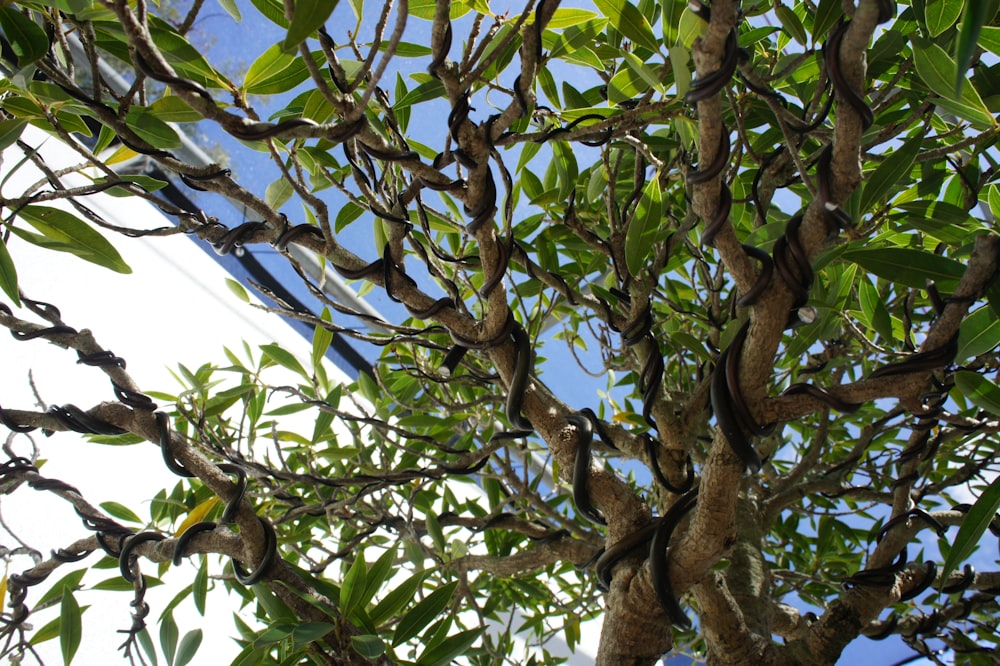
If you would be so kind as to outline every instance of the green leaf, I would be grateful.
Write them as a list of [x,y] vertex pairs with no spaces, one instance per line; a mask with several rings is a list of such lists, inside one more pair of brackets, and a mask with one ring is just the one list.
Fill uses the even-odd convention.
[[989,307],[982,307],[965,318],[960,325],[956,361],[972,358],[988,352],[995,348],[1000,342],[1000,322]]
[[354,560],[343,580],[340,592],[340,604],[343,614],[349,617],[358,606],[364,596],[367,584],[367,565],[361,552],[357,552]]
[[644,94],[650,89],[647,83],[636,71],[629,67],[622,67],[615,75],[608,84],[608,102],[614,105],[631,100]]
[[[932,37],[936,37],[954,25],[962,12],[966,0],[927,0],[925,6],[925,23],[929,33]],[[972,4],[986,4],[973,0]]]
[[678,28],[681,15],[687,4],[681,0],[663,0],[661,12],[661,22],[664,38],[663,42],[665,46],[671,47],[677,44],[678,38]]
[[147,107],[148,111],[152,113],[159,119],[165,122],[185,123],[186,122],[197,122],[204,119],[201,113],[195,110],[181,99],[175,95],[165,95],[151,104]]
[[[134,589],[134,585],[118,575],[95,584],[90,588],[95,590],[118,591],[130,591]],[[164,584],[160,579],[146,575],[145,580],[147,587],[150,588]]]
[[250,301],[250,296],[244,287],[236,281],[229,278],[225,278],[225,282],[228,289],[238,298],[242,301],[249,303]]
[[379,636],[373,635],[357,635],[351,637],[352,647],[363,657],[369,660],[374,660],[384,654],[385,650],[385,643]]
[[17,68],[23,69],[46,55],[49,48],[49,40],[44,30],[32,20],[13,7],[5,6],[0,9],[0,26],[10,45],[12,51],[17,58]]
[[273,209],[278,210],[291,198],[294,193],[294,189],[291,183],[284,177],[280,177],[268,185],[265,192],[265,203]]
[[981,31],[988,18],[987,13],[988,2],[984,0],[979,1],[971,0],[965,3],[963,19],[958,39],[955,46],[956,75],[955,84],[955,95],[960,95],[966,82],[966,73],[972,61],[979,43]]
[[944,110],[965,119],[982,128],[991,128],[997,123],[986,107],[974,86],[970,84],[963,86],[960,94],[956,94],[954,83],[959,71],[956,64],[940,46],[920,40],[915,40],[913,44],[914,63],[918,74],[930,90],[942,98],[933,101]]
[[60,605],[60,646],[64,664],[69,665],[72,661],[79,647],[82,636],[82,612],[71,591],[65,590]]
[[431,80],[423,82],[408,92],[394,104],[393,109],[397,111],[414,105],[418,105],[427,101],[445,96],[446,91],[442,82],[436,78]]
[[85,260],[110,269],[116,272],[126,274],[131,273],[132,269],[127,265],[114,247],[98,232],[72,214],[61,209],[47,206],[34,205],[25,207],[20,211],[19,216],[33,226],[46,238],[55,242],[58,247],[52,248],[74,254]]
[[908,176],[912,165],[920,149],[924,134],[918,133],[893,152],[866,178],[860,201],[860,212],[866,213],[877,203],[881,202],[887,197],[891,198],[895,193],[894,188],[901,179]]
[[281,46],[282,53],[293,53],[301,43],[325,23],[338,3],[337,0],[312,0],[308,2],[296,2],[292,20],[285,38]]
[[[314,369],[320,366],[325,355],[329,349],[333,339],[333,332],[323,326],[316,326],[313,333],[311,360]],[[323,317],[324,321],[329,321],[329,310],[324,307]]]
[[202,558],[192,586],[192,595],[197,612],[204,617],[205,612],[208,587],[208,562],[206,558]]
[[154,666],[158,666],[158,660],[154,644],[147,628],[143,628],[137,635],[138,641],[143,650],[148,658]]
[[417,661],[418,666],[443,666],[452,663],[453,659],[466,653],[471,646],[477,641],[486,628],[478,628],[461,632],[449,637],[439,644],[429,647],[421,654]]
[[905,211],[904,215],[893,215],[894,219],[900,220],[901,226],[916,229],[936,240],[960,247],[968,242],[970,235],[986,228],[983,224],[973,219],[966,210],[943,201],[933,201],[919,200],[899,204],[893,207]]
[[995,415],[1000,415],[1000,387],[987,378],[975,372],[969,371],[958,371],[955,376],[956,387],[976,406]]
[[825,39],[830,29],[843,14],[842,4],[841,0],[820,0],[815,14],[812,35],[813,41],[819,41]]
[[18,288],[18,282],[16,269],[2,237],[0,235],[0,287],[9,298],[13,301],[16,306],[20,307],[20,302]]
[[623,54],[627,65],[637,73],[646,83],[652,89],[662,92],[662,87],[659,75],[653,68],[645,63],[631,52],[626,51]]
[[870,272],[889,281],[920,289],[924,288],[928,279],[933,280],[941,287],[947,290],[953,288],[966,269],[960,262],[925,251],[907,248],[866,248],[844,252],[843,259],[853,262]]
[[111,501],[100,503],[100,507],[113,517],[130,522],[141,524],[143,522],[141,518],[127,507],[117,502]]
[[85,569],[77,569],[79,570],[69,572],[57,582],[52,585],[52,587],[35,602],[36,606],[41,606],[52,600],[59,598],[67,591],[73,591],[78,587],[86,571]]
[[246,94],[257,95],[268,95],[287,92],[307,79],[309,75],[308,71],[301,57],[297,57],[282,52],[280,44],[275,44],[263,52],[250,66],[244,79],[243,89]]
[[36,645],[60,636],[61,621],[61,617],[56,617],[37,630],[31,637],[28,642],[32,645]]
[[305,371],[300,362],[289,352],[276,344],[272,343],[259,346],[264,355],[278,364],[308,379],[309,375]]
[[126,116],[126,123],[135,134],[154,147],[160,149],[178,148],[182,145],[181,139],[174,129],[158,117],[156,113],[144,107],[132,106]]
[[687,49],[691,49],[695,41],[706,33],[708,28],[708,23],[701,18],[691,10],[689,6],[686,6],[681,15],[679,24],[678,37],[680,44]]
[[195,656],[203,638],[203,633],[201,629],[196,629],[186,633],[178,647],[174,663],[174,666],[186,666]]
[[628,269],[633,276],[638,276],[654,249],[654,242],[663,218],[662,201],[662,195],[659,180],[659,171],[647,181],[644,187],[633,218],[626,231],[625,246],[625,256]]
[[988,187],[987,199],[991,214],[996,218],[1000,218],[1000,187],[994,184],[993,184]]
[[397,551],[396,546],[386,550],[368,570],[366,587],[364,595],[363,603],[367,604],[374,596],[382,585],[389,577],[393,572]]
[[[168,186],[167,182],[152,177],[139,174],[124,174],[120,176],[120,180],[126,183],[133,183],[148,192],[153,192]],[[121,186],[112,187],[104,192],[111,196],[120,197],[126,197],[135,196],[134,193],[123,185]],[[108,181],[107,177],[94,178],[95,184],[102,184]]]
[[859,285],[859,298],[860,304],[870,326],[881,336],[883,340],[890,341],[894,339],[890,315],[885,305],[874,286],[866,280],[860,280]]
[[556,10],[546,26],[546,30],[556,30],[580,24],[595,19],[600,18],[600,16],[594,12],[588,10],[570,7],[561,7]]
[[944,581],[974,550],[976,546],[991,524],[1000,505],[1000,477],[996,477],[987,487],[969,510],[962,523],[943,565],[940,580]]
[[240,22],[242,21],[242,16],[238,6],[235,0],[217,0],[219,4],[235,21]]
[[356,220],[364,213],[364,209],[352,202],[346,202],[338,213],[334,223],[334,231],[338,233],[348,226],[352,222]]
[[327,623],[323,623],[312,622],[298,625],[292,632],[291,636],[295,645],[299,646],[314,642],[319,639],[328,634],[335,629],[334,625]]
[[458,583],[457,581],[452,581],[437,589],[432,592],[419,602],[401,619],[394,632],[392,644],[395,647],[414,637],[443,611],[447,606]]
[[681,45],[676,45],[669,48],[669,57],[673,71],[676,88],[676,96],[678,100],[682,100],[690,87],[692,79],[692,73],[689,65],[690,57],[690,51]]
[[595,0],[595,4],[600,12],[610,20],[612,26],[633,43],[644,47],[654,53],[659,52],[660,43],[653,33],[651,26],[641,12],[633,5],[626,0]]
[[775,8],[776,15],[784,30],[802,46],[808,45],[808,39],[806,31],[801,21],[792,9],[782,4],[778,4]]
[[250,0],[257,10],[269,20],[284,29],[288,29],[290,24],[284,13],[284,3],[280,0]]
[[264,647],[281,641],[290,636],[297,625],[287,622],[279,622],[271,625],[260,634],[256,638],[253,643],[255,647]]
[[27,124],[26,120],[14,118],[0,121],[0,152],[12,145],[18,140],[23,132],[24,128]]
[[446,546],[446,542],[439,522],[435,514],[432,512],[425,515],[425,524],[428,534],[431,538],[438,552],[444,552]]
[[159,635],[161,648],[164,654],[167,666],[173,666],[179,638],[179,631],[171,612],[160,618],[160,626]]
[[1000,27],[986,26],[982,26],[977,44],[996,55],[1000,55]]
[[[414,0],[408,3],[409,14],[427,20],[433,20],[436,8],[437,0]],[[471,5],[464,2],[450,2],[449,16],[452,21],[462,17],[471,10]]]

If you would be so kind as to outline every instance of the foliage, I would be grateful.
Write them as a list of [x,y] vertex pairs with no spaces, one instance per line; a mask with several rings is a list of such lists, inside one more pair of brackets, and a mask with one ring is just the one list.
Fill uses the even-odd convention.
[[[850,642],[895,634],[922,655],[948,650],[955,661],[993,663],[1000,571],[976,571],[966,560],[995,564],[986,531],[998,532],[995,434],[999,429],[997,265],[1000,3],[953,0],[758,3],[598,0],[591,5],[498,7],[482,0],[363,2],[219,2],[227,22],[279,26],[283,38],[250,58],[245,76],[230,79],[188,39],[203,3],[170,22],[145,2],[15,2],[0,8],[8,77],[2,84],[0,140],[8,173],[32,164],[47,175],[32,191],[5,193],[0,286],[17,310],[2,308],[0,322],[28,344],[36,337],[65,345],[110,376],[119,402],[44,412],[2,408],[0,419],[16,433],[36,427],[89,433],[95,444],[152,442],[181,481],[155,495],[148,520],[118,503],[91,506],[68,482],[44,477],[35,459],[13,458],[2,470],[5,492],[48,491],[71,503],[93,535],[6,579],[5,656],[15,660],[56,635],[68,664],[85,628],[78,567],[121,567],[105,586],[133,594],[136,612],[123,649],[132,660],[157,659],[144,611],[144,563],[201,557],[198,575],[159,616],[159,653],[171,664],[188,663],[203,639],[199,629],[180,636],[172,610],[187,598],[204,614],[207,590],[219,577],[236,602],[253,607],[259,627],[238,620],[239,664],[316,663],[556,663],[544,646],[555,636],[574,646],[587,619],[603,616],[600,663],[651,663],[671,650],[727,663],[833,663]],[[125,274],[114,236],[178,234],[239,254],[272,244],[301,277],[302,308],[267,292],[272,310],[314,326],[312,358],[298,358],[278,345],[227,351],[226,362],[179,369],[180,392],[135,386],[120,359],[61,320],[58,310],[20,294],[13,240],[65,252]],[[145,198],[178,223],[164,229],[122,228],[80,201],[97,193]],[[185,138],[196,131],[227,141],[245,158],[267,160],[271,183],[250,184],[222,165],[200,162]],[[389,296],[383,319],[362,311],[357,300],[333,297],[306,269],[314,255],[345,279]],[[324,360],[333,341],[383,347],[374,368],[342,386]],[[21,136],[27,124],[42,128],[79,152],[79,167],[55,173]],[[25,620],[42,603],[60,603],[61,623],[30,630]],[[224,197],[252,212],[253,222],[227,226]],[[71,570],[38,599],[31,588],[62,566]],[[186,209],[165,184],[188,192],[202,210]],[[573,387],[573,361],[597,380]],[[157,169],[137,176],[125,167],[139,158]],[[121,88],[98,61],[126,72]],[[229,283],[237,299],[249,300],[243,284]]]

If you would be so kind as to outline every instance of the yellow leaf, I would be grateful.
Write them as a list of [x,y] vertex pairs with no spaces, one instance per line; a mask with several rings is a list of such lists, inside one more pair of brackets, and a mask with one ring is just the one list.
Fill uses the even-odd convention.
[[135,152],[122,144],[111,156],[104,160],[104,163],[108,165],[113,165],[117,163],[124,162],[133,159],[139,155]]
[[219,503],[219,499],[216,495],[196,506],[190,511],[185,519],[178,527],[175,533],[179,536],[191,526],[202,521],[209,512]]
[[5,574],[0,582],[0,608],[4,607],[5,603],[5,599],[7,590],[8,576]]
[[641,425],[643,422],[641,418],[637,414],[630,412],[615,412],[612,416],[612,420],[617,423],[623,423],[635,425]]

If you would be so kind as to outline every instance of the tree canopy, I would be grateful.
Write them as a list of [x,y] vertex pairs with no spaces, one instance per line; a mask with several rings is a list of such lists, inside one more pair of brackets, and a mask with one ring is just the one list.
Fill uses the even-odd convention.
[[[208,588],[225,587],[236,605],[249,604],[260,624],[237,622],[238,664],[553,663],[546,641],[579,642],[582,623],[600,617],[599,664],[651,664],[670,652],[726,664],[832,664],[852,642],[893,637],[931,659],[993,664],[998,655],[996,536],[1000,532],[998,466],[999,216],[1000,2],[991,0],[684,2],[673,0],[496,3],[468,0],[165,3],[59,0],[4,4],[0,136],[6,172],[31,162],[46,176],[27,191],[3,193],[0,321],[21,345],[56,344],[110,379],[110,390],[86,405],[0,407],[10,458],[0,470],[3,493],[51,493],[66,501],[81,518],[81,532],[28,566],[7,549],[0,655],[28,664],[38,643],[58,637],[67,663],[75,654],[89,569],[118,567],[134,615],[122,651],[134,663],[157,661],[146,621],[160,623],[161,652],[171,664],[191,659],[199,634],[177,635],[171,612],[145,605],[146,576],[191,557],[198,572],[175,599],[204,613]],[[139,386],[89,322],[63,322],[57,305],[35,301],[17,278],[18,244],[29,243],[127,273],[117,247],[134,237],[188,234],[222,254],[267,254],[296,299],[257,283],[233,284],[236,299],[255,286],[274,312],[314,328],[312,358],[299,358],[277,345],[240,349],[178,374],[183,388]],[[178,483],[155,494],[148,508],[90,504],[67,478],[51,478],[20,442],[34,431],[76,431],[95,458],[114,459],[115,445],[158,446]],[[245,72],[213,59],[199,26],[209,14],[229,27],[218,38],[235,41],[245,25],[275,24],[283,37],[264,51],[244,54]],[[85,203],[97,193],[148,200],[177,224],[156,228],[104,218]],[[77,151],[78,165],[56,171],[20,136],[27,125],[38,126]],[[350,385],[336,381],[324,359],[333,343],[379,352]],[[331,290],[323,270],[388,301],[380,315]],[[193,159],[190,138],[202,134],[231,153],[230,164]],[[61,614],[46,625],[32,624],[39,612],[57,603]],[[240,168],[252,158],[270,173],[263,182]]]

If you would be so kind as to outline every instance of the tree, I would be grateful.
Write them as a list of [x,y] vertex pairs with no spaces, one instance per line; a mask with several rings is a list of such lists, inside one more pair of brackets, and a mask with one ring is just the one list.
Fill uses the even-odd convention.
[[[110,236],[191,234],[225,252],[271,245],[296,269],[316,301],[309,311],[275,298],[272,310],[315,326],[312,362],[272,346],[189,372],[179,395],[136,385],[99,336],[67,326],[55,307],[19,296],[14,257],[0,244],[0,284],[8,298],[0,322],[25,344],[57,343],[109,375],[117,401],[40,412],[4,405],[0,418],[12,432],[74,429],[95,442],[158,444],[179,485],[159,492],[141,531],[89,503],[65,480],[46,478],[33,459],[14,457],[1,470],[6,492],[52,492],[71,504],[92,534],[6,580],[5,657],[30,653],[33,588],[57,571],[119,564],[137,608],[123,651],[135,661],[149,654],[142,568],[190,556],[203,560],[189,593],[203,606],[210,570],[240,603],[254,604],[261,627],[240,626],[240,663],[447,663],[459,654],[475,665],[513,659],[513,635],[578,641],[581,620],[602,615],[600,664],[650,664],[672,650],[720,663],[833,663],[852,641],[897,635],[919,653],[981,664],[996,659],[999,571],[977,571],[965,562],[988,530],[999,531],[996,445],[1000,390],[988,375],[998,367],[997,118],[998,3],[953,0],[762,3],[596,0],[596,10],[541,0],[496,15],[487,2],[281,2],[220,3],[234,22],[266,19],[283,28],[284,40],[254,55],[244,76],[225,76],[185,37],[208,9],[196,0],[172,24],[145,2],[56,1],[10,3],[0,10],[9,78],[3,83],[2,145],[13,147],[26,123],[42,127],[77,150],[89,185],[71,188],[52,170],[42,187],[4,200],[4,242],[15,238],[119,269]],[[185,162],[178,126],[234,139],[268,157],[274,176],[265,193],[248,188],[224,165]],[[378,321],[330,298],[301,265],[302,250],[405,307]],[[88,210],[80,200],[98,191],[147,199],[178,221],[170,229],[121,228]],[[348,387],[333,382],[320,361],[334,337],[384,347],[373,369]],[[204,201],[239,201],[254,220],[238,225],[178,205],[161,190],[167,179]],[[604,388],[582,403],[568,402],[564,368],[574,358]],[[63,636],[80,623],[72,572],[41,599],[61,600]],[[157,165],[160,179],[116,172],[114,165],[139,154]],[[296,385],[268,384],[271,365],[296,372]],[[97,64],[112,62],[130,85],[119,90]],[[357,238],[371,234],[377,250],[366,254]],[[280,109],[264,121],[257,110],[274,102]]]

